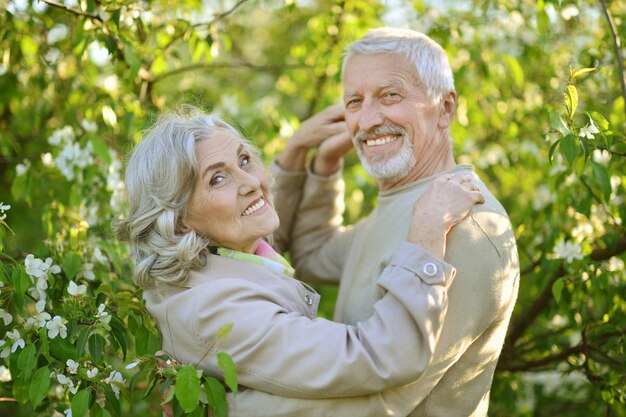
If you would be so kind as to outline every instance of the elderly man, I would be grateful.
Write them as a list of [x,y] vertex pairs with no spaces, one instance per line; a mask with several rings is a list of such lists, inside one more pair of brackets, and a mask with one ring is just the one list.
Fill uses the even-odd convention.
[[[341,399],[301,400],[275,397],[255,392],[241,398],[238,406],[245,411],[247,402],[256,406],[257,415],[292,416],[363,416],[406,415],[423,417],[486,416],[492,379],[517,295],[519,270],[515,239],[506,211],[475,174],[472,166],[455,164],[449,130],[455,114],[456,98],[452,73],[444,50],[427,36],[410,30],[382,28],[369,31],[365,36],[348,47],[343,66],[345,124],[364,167],[379,183],[378,207],[354,226],[341,227],[342,198],[341,159],[350,147],[348,135],[342,134],[343,123],[336,109],[328,109],[302,130],[310,135],[295,135],[274,165],[277,197],[283,228],[279,238],[290,237],[291,255],[300,278],[307,280],[340,283],[335,320],[355,325],[373,314],[373,305],[384,293],[375,280],[395,250],[406,237],[411,219],[412,204],[438,176],[471,175],[480,186],[486,202],[471,209],[471,214],[449,233],[446,244],[446,261],[457,268],[457,277],[449,290],[449,308],[432,362],[419,380],[378,394]],[[315,159],[306,173],[302,172],[306,150],[320,142]],[[437,274],[435,264],[424,266],[424,274]],[[318,141],[316,135],[330,138]]]

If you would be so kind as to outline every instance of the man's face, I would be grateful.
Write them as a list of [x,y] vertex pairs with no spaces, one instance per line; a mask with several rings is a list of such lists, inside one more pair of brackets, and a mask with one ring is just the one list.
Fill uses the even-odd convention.
[[421,162],[437,151],[437,146],[432,144],[439,131],[438,122],[441,106],[427,96],[416,77],[414,65],[405,57],[394,54],[372,54],[370,55],[356,55],[350,58],[346,65],[344,75],[344,101],[346,108],[345,119],[356,149],[366,170],[380,182],[382,187],[386,184],[396,183],[418,169]]

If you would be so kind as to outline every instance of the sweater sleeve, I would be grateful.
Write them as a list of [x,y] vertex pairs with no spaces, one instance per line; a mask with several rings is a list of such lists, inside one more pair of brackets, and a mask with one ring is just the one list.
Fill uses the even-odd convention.
[[299,278],[311,282],[339,283],[345,260],[352,243],[355,229],[351,226],[343,227],[344,197],[344,190],[345,186],[342,176],[342,170],[328,177],[317,175],[307,166],[306,176],[299,203],[291,224],[291,241],[290,249],[292,262],[296,269]]
[[306,171],[288,171],[281,168],[274,159],[269,167],[273,181],[271,190],[274,207],[280,219],[280,226],[273,234],[273,240],[272,245],[277,251],[282,252],[289,250],[291,243],[291,232],[295,216],[302,197],[302,193],[306,176]]
[[[286,396],[306,398],[325,398],[354,396],[374,393],[415,380],[428,366],[437,342],[447,307],[447,290],[455,274],[454,269],[443,261],[433,258],[420,247],[406,243],[398,251],[379,279],[379,285],[388,292],[375,306],[375,312],[368,320],[351,326],[319,318],[313,319],[292,311],[276,302],[258,286],[244,280],[224,279],[211,283],[211,288],[194,287],[194,304],[184,303],[188,311],[187,317],[194,317],[192,331],[200,343],[210,346],[219,327],[225,323],[234,323],[233,328],[227,337],[220,341],[220,348],[231,355],[235,363],[239,382],[247,387]],[[216,368],[214,355],[208,354],[198,365],[219,377],[220,371]]]

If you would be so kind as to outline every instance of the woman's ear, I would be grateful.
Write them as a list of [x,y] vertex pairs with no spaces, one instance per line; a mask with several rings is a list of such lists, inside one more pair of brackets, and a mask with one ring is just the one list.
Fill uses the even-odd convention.
[[438,124],[438,127],[445,129],[449,127],[453,122],[456,111],[456,92],[450,92],[442,97],[442,103],[441,111]]
[[180,216],[177,221],[177,227],[176,225],[177,232],[183,233],[187,233],[192,230],[190,227],[188,227],[183,217],[184,216]]

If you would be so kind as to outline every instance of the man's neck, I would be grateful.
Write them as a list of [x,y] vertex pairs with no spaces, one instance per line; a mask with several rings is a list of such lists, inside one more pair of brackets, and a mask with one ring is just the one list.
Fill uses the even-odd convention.
[[418,161],[415,167],[410,171],[408,175],[396,181],[389,182],[387,181],[379,181],[379,190],[382,191],[399,187],[446,171],[457,165],[452,154],[451,147],[449,150],[445,150],[438,153],[434,156]]

